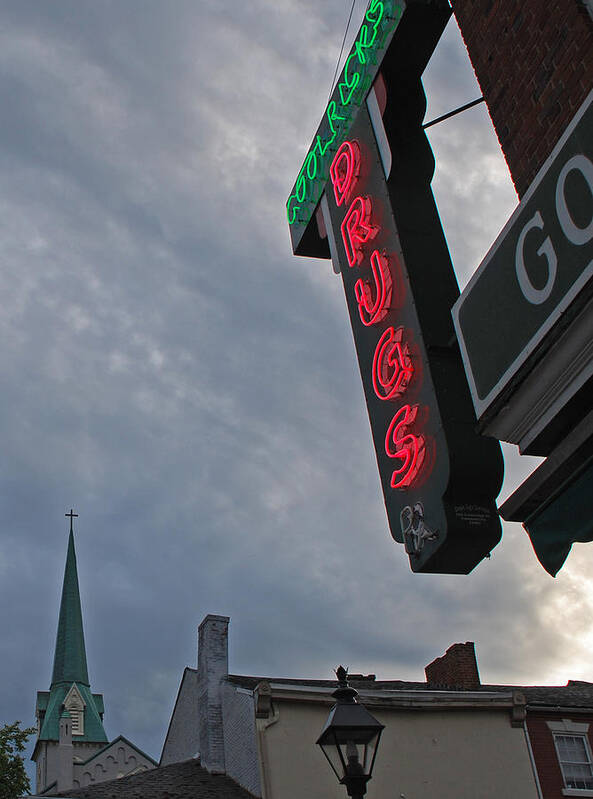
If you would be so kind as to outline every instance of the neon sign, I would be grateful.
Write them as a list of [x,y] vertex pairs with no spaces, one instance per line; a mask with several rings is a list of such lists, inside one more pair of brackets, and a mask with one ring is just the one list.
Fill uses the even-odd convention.
[[369,197],[358,196],[351,204],[341,224],[341,231],[348,262],[350,267],[361,263],[364,257],[362,245],[368,241],[376,235],[379,229],[371,224],[372,203]]
[[356,142],[344,141],[338,150],[334,158],[330,167],[330,177],[334,190],[335,199],[338,206],[342,205],[344,201],[348,199],[351,193],[359,174],[360,166],[360,151]]
[[383,401],[400,397],[404,394],[412,379],[414,371],[407,343],[403,341],[404,327],[395,328],[389,326],[379,340],[374,354],[372,376],[373,386],[376,396]]
[[[392,473],[390,483],[392,489],[405,489],[413,485],[427,463],[425,435],[410,431],[417,426],[419,406],[406,404],[397,409],[385,433],[385,452],[388,458],[401,461],[399,465]],[[394,328],[390,326],[380,336],[374,352],[372,371],[372,383],[376,396],[382,400],[397,400],[406,393],[414,373],[413,361],[407,342],[403,341],[403,327]],[[373,281],[359,278],[353,286],[361,323],[366,327],[376,325],[386,316],[392,305],[392,279],[387,256],[374,249],[368,259]],[[349,267],[362,266],[365,259],[365,246],[381,229],[371,223],[372,201],[370,197],[359,195],[353,200],[345,214],[340,226],[345,253]],[[329,171],[337,206],[341,206],[352,189],[360,168],[360,149],[356,141],[345,141],[334,157]]]
[[411,486],[417,478],[425,462],[426,442],[424,436],[412,434],[410,430],[416,421],[419,409],[418,405],[404,405],[395,414],[388,428],[385,439],[385,450],[388,457],[401,460],[399,468],[395,469],[391,478],[391,488],[405,488]]
[[414,572],[467,573],[500,541],[501,527],[495,502],[502,480],[502,459],[499,444],[479,434],[449,311],[460,294],[430,186],[435,160],[422,127],[426,101],[420,77],[451,15],[450,4],[439,2],[370,1],[361,28],[287,203],[293,252],[300,255],[332,259],[335,272],[341,274],[364,392],[390,531],[394,540],[404,545]]
[[287,214],[289,225],[308,222],[320,197],[329,176],[328,171],[329,162],[335,153],[355,111],[363,100],[375,77],[380,62],[379,53],[386,47],[389,38],[398,26],[405,8],[405,0],[370,0],[359,32],[343,68],[338,84],[326,109],[321,124],[297,177],[293,190],[287,201]]
[[391,305],[393,281],[386,256],[375,250],[372,254],[370,260],[373,278],[373,288],[368,280],[359,279],[355,285],[355,294],[359,309],[360,319],[365,326],[370,326],[382,320],[386,315]]

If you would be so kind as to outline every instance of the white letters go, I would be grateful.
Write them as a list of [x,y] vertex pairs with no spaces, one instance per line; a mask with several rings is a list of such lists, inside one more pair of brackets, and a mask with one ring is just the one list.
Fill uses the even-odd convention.
[[546,237],[543,243],[537,251],[537,255],[546,257],[548,265],[548,276],[545,286],[541,289],[537,289],[532,283],[527,272],[524,261],[524,242],[528,232],[535,228],[543,229],[544,225],[541,214],[538,210],[524,227],[519,236],[515,257],[515,265],[518,282],[522,292],[527,300],[533,304],[541,304],[547,299],[551,292],[555,281],[557,269],[557,257],[550,238]]
[[[524,259],[524,244],[528,233],[535,228],[542,230],[545,226],[539,209],[522,229],[517,242],[515,257],[515,266],[518,283],[525,298],[532,304],[541,304],[550,296],[556,279],[558,260],[550,236],[546,237],[537,251],[537,256],[545,256],[547,261],[548,275],[545,285],[541,289],[534,286],[526,270]],[[584,229],[576,225],[567,205],[565,193],[565,184],[568,174],[573,170],[580,170],[593,196],[593,164],[584,154],[578,154],[569,159],[560,172],[556,185],[555,200],[556,211],[560,225],[565,236],[574,245],[584,245],[593,238],[593,217]]]
[[556,188],[556,209],[559,221],[565,235],[574,245],[584,245],[593,237],[593,217],[585,228],[579,228],[574,222],[566,203],[565,192],[565,183],[568,173],[573,170],[580,171],[588,185],[589,189],[593,195],[593,164],[585,155],[580,154],[572,157],[565,165],[559,175]]

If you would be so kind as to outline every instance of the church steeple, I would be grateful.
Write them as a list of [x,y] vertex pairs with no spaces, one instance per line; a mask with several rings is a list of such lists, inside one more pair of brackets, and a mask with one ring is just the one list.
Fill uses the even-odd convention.
[[72,510],[65,516],[70,517],[70,529],[60,608],[50,691],[37,691],[36,713],[38,724],[38,735],[32,756],[36,764],[36,794],[52,795],[91,784],[153,768],[158,764],[121,735],[109,744],[103,724],[104,705],[102,694],[91,693],[87,666],[73,530],[73,520],[77,515]]
[[[36,715],[38,720],[38,736],[32,757],[37,764],[36,792],[41,793],[53,784],[59,790],[66,790],[72,787],[73,771],[77,763],[82,764],[93,753],[102,749],[108,741],[103,725],[103,695],[91,693],[89,681],[84,638],[72,519],[77,516],[72,510],[65,515],[70,518],[70,531],[62,591],[50,691],[37,691]],[[62,727],[68,731],[67,741],[64,737]]]
[[89,682],[84,638],[77,569],[72,520],[77,515],[71,510],[69,514],[64,514],[70,517],[70,531],[60,608],[53,667],[51,687],[59,684],[76,682],[88,686]]

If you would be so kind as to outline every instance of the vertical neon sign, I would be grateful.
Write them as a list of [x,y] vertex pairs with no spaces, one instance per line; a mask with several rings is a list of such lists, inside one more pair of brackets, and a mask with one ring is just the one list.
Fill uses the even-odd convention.
[[[391,489],[406,489],[414,484],[429,463],[425,455],[427,443],[425,436],[412,431],[416,426],[419,406],[406,404],[398,406],[397,401],[408,391],[414,372],[413,360],[407,342],[402,344],[403,328],[389,327],[378,339],[373,360],[371,379],[377,397],[394,402],[394,413],[385,435],[385,452],[388,458],[400,461],[390,478]],[[372,222],[372,197],[359,195],[351,203],[340,224],[344,249],[349,267],[370,268],[371,280],[364,277],[355,280],[354,293],[361,322],[365,328],[374,326],[384,319],[392,307],[392,291],[393,283],[388,256],[374,249],[366,259],[365,245],[381,231],[381,227]],[[330,167],[330,177],[337,206],[341,207],[352,192],[360,172],[360,147],[356,141],[345,141],[336,154]]]
[[[370,94],[354,71],[358,56],[348,59],[340,81],[286,205],[294,253],[333,260],[335,271],[341,273],[363,386],[390,531],[394,540],[405,545],[414,572],[467,573],[498,543],[502,531],[494,500],[502,482],[502,459],[498,443],[476,433],[476,420],[456,342],[450,311],[459,292],[430,185],[434,169],[434,158],[422,126],[426,103],[420,77],[451,14],[450,5],[440,0],[414,3],[397,0],[370,0],[363,30],[353,51],[363,55],[374,81]],[[365,47],[373,38],[369,20],[379,13],[390,28],[372,66]],[[352,104],[357,95],[367,100],[355,109]]]

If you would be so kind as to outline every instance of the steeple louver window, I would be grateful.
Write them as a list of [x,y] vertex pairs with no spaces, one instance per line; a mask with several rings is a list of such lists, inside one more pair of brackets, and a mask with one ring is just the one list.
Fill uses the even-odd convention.
[[84,717],[82,711],[74,711],[70,710],[71,719],[72,735],[84,735]]
[[75,684],[73,684],[64,701],[64,707],[69,712],[71,720],[72,736],[84,735],[84,715],[85,703],[80,693]]

